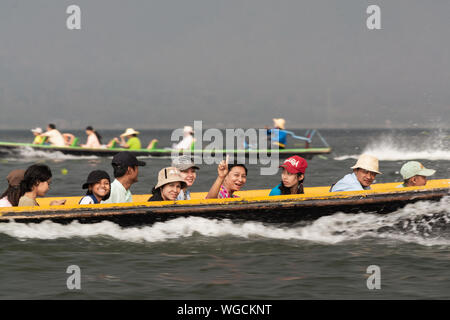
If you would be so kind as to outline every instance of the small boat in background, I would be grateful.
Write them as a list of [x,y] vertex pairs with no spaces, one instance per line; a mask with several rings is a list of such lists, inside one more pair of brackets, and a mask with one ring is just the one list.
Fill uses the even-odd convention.
[[63,198],[44,198],[38,199],[39,207],[26,207],[0,208],[0,222],[7,222],[12,221],[24,223],[37,223],[48,220],[58,223],[66,224],[76,220],[82,223],[95,223],[103,221],[111,221],[123,226],[130,226],[150,224],[182,217],[194,216],[215,219],[229,219],[241,221],[260,221],[268,223],[289,223],[307,220],[315,220],[322,216],[330,215],[337,212],[350,213],[369,212],[383,214],[395,211],[408,204],[423,200],[432,201],[437,201],[448,195],[450,191],[450,178],[439,180],[429,180],[425,187],[417,187],[397,188],[399,183],[374,184],[372,190],[367,191],[329,192],[329,187],[319,187],[305,188],[305,194],[298,195],[268,196],[270,190],[254,190],[237,192],[240,198],[218,199],[205,199],[206,193],[191,193],[192,200],[176,201],[146,202],[150,195],[133,195],[133,203],[82,205],[78,205],[79,197],[63,197],[68,200],[64,206],[48,206],[51,201]]

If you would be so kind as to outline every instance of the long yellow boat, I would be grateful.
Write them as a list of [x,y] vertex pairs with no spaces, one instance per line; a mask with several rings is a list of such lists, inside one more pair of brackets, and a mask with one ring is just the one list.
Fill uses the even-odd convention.
[[[13,221],[27,223],[48,220],[64,224],[77,220],[81,223],[94,223],[104,221],[112,221],[122,226],[129,226],[146,224],[173,219],[180,217],[195,216],[207,218],[224,219],[249,220],[281,223],[315,219],[338,212],[351,213],[367,212],[384,213],[392,212],[408,204],[423,200],[436,201],[450,194],[450,179],[429,180],[425,187],[417,187],[397,188],[400,182],[377,184],[373,185],[371,190],[367,191],[329,192],[329,186],[305,188],[305,193],[301,195],[268,196],[270,190],[254,190],[237,192],[239,198],[225,199],[204,199],[207,193],[191,193],[192,200],[176,201],[146,202],[150,195],[133,195],[133,203],[84,205],[77,204],[82,197],[37,198],[40,207],[26,207],[0,208],[0,222],[6,222]],[[66,204],[62,206],[49,206],[50,201],[58,199],[67,199]]]

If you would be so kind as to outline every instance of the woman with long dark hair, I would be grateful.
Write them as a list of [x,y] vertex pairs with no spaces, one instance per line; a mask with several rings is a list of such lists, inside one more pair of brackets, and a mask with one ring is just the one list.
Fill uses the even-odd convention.
[[88,136],[86,144],[82,144],[81,147],[88,148],[101,148],[101,135],[95,130],[94,130],[92,126],[87,126],[89,127],[86,127],[85,131]]
[[[43,197],[50,189],[52,174],[50,169],[47,165],[41,164],[36,164],[29,167],[25,172],[24,177],[20,184],[21,196],[19,200],[18,206],[39,206],[36,200],[37,197]],[[64,204],[67,200],[55,200],[50,203],[50,205],[60,205]]]
[[19,202],[20,195],[20,184],[24,177],[25,170],[18,169],[10,172],[7,177],[8,187],[5,191],[0,197],[0,207],[10,207],[17,206]]
[[305,175],[305,172],[308,165],[305,159],[301,157],[297,156],[292,156],[284,161],[284,163],[279,167],[284,169],[281,175],[282,180],[281,183],[271,190],[269,196],[283,195],[296,194],[303,194],[304,192],[303,184]]

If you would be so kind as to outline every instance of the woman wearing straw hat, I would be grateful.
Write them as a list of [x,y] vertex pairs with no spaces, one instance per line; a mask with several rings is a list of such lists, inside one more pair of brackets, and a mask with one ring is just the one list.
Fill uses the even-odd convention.
[[177,198],[181,190],[186,187],[186,183],[181,175],[179,170],[174,167],[168,167],[161,170],[158,175],[158,182],[152,190],[152,197],[149,198],[148,201],[175,201]]
[[379,162],[377,158],[373,156],[367,154],[363,154],[358,158],[357,163],[351,168],[354,172],[345,176],[330,188],[330,192],[347,191],[352,191],[371,190],[370,186],[373,182],[377,174],[382,174],[378,171],[379,169]]
[[[140,133],[132,128],[127,128],[125,132],[120,135],[120,140],[116,137],[112,140],[111,141],[107,146],[109,148],[113,147],[114,143],[119,143],[121,148],[125,148],[131,150],[136,150],[141,149],[141,142],[139,138],[136,136]],[[128,138],[127,142],[124,138]]]

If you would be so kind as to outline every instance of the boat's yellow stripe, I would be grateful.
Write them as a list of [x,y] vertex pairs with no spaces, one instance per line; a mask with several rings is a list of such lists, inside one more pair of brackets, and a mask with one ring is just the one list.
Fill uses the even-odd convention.
[[[207,192],[191,193],[192,200],[180,201],[174,201],[146,202],[151,195],[133,195],[133,203],[106,204],[86,205],[79,205],[78,203],[82,196],[72,197],[63,197],[41,198],[37,199],[40,207],[26,207],[0,208],[0,216],[7,212],[36,211],[71,211],[82,208],[105,208],[126,208],[139,206],[148,207],[164,207],[178,204],[183,205],[201,205],[224,204],[236,203],[234,204],[265,202],[278,202],[281,200],[296,200],[294,201],[333,199],[345,199],[357,195],[366,196],[383,193],[389,193],[396,194],[414,190],[428,190],[448,188],[450,192],[450,179],[442,179],[438,180],[429,180],[425,187],[396,188],[401,182],[392,183],[376,184],[372,185],[372,190],[365,191],[329,192],[329,186],[323,187],[315,187],[305,188],[305,194],[300,195],[268,196],[270,189],[241,191],[236,193],[240,198],[218,199],[205,199]],[[48,206],[52,200],[67,199],[66,204],[62,206]]]

